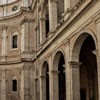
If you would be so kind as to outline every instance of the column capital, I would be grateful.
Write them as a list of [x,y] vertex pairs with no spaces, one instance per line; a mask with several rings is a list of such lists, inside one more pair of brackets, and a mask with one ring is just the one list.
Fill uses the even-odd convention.
[[41,17],[40,20],[46,21],[46,18]]
[[51,70],[50,72],[55,74],[59,74],[59,71],[55,70]]
[[78,62],[70,61],[69,63],[71,66],[71,68],[79,68],[79,67],[82,63],[83,62]]
[[40,78],[46,78],[46,76],[44,75],[40,75]]
[[34,19],[30,18],[26,18],[22,19],[22,20],[20,24],[23,25],[25,23],[29,23],[34,22]]

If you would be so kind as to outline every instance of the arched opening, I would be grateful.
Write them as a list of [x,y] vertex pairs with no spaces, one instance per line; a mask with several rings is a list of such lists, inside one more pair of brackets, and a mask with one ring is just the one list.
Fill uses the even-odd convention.
[[44,100],[49,100],[50,99],[49,94],[49,67],[47,62],[45,61],[43,65],[42,75],[44,78],[45,79],[41,81],[43,81],[43,86],[44,84],[43,88],[44,96]]
[[57,14],[58,24],[60,22],[62,18],[62,14],[64,13],[64,0],[58,0],[57,3]]
[[[54,70],[57,70],[58,72],[58,77],[57,75],[58,79],[57,77],[58,81],[58,84],[57,82],[58,86],[58,90],[57,88],[58,92],[58,96],[59,100],[66,100],[66,84],[65,80],[66,82],[65,75],[65,63],[64,54],[63,56],[62,52],[59,51],[56,55],[54,61]],[[56,79],[55,81],[57,81]]]
[[80,73],[80,100],[98,100],[98,86],[97,82],[98,84],[97,77],[97,61],[95,53],[96,48],[95,45],[93,38],[89,35],[90,36],[87,36],[83,43],[81,48],[80,50],[79,61],[83,63],[81,64],[79,69]]
[[[73,93],[74,97],[75,100],[78,100],[76,99],[76,95],[77,93],[77,98],[81,100],[98,100],[98,79],[97,66],[96,49],[96,40],[95,36],[94,36],[91,31],[91,35],[87,33],[84,33],[79,36],[76,41],[72,52],[72,62],[77,63],[73,65],[70,66],[72,66],[72,70],[75,70],[71,74],[75,76],[72,76],[73,85],[72,88],[74,89]],[[77,80],[77,81],[75,80],[76,78]],[[81,66],[80,64],[81,61]],[[78,84],[75,84],[76,83]],[[75,86],[77,87],[74,87]]]

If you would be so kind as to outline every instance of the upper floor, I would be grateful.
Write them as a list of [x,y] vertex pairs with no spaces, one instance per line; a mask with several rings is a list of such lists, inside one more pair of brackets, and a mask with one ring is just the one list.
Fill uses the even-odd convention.
[[22,7],[30,7],[30,6],[32,2],[32,0],[0,0],[0,17],[3,17],[12,15],[18,13]]
[[[83,16],[83,13],[88,13],[88,9],[89,10],[96,6],[100,3],[99,0],[55,0],[30,0],[30,3],[29,0],[18,0],[11,2],[10,0],[8,4],[7,2],[0,6],[0,7],[4,7],[3,13],[3,15],[1,11],[0,24],[0,57],[1,61],[11,61],[18,60],[23,58],[27,59],[28,58],[33,59],[38,55],[52,43],[50,42],[52,42],[58,38],[56,37],[60,35],[58,34],[62,34],[63,36],[64,30],[68,30],[72,25],[72,22],[74,26],[74,24],[77,19],[80,19],[81,16]],[[90,13],[89,12],[89,17],[93,16]],[[68,36],[68,35],[67,31],[65,34],[67,34],[66,36]],[[98,11],[99,9],[95,10]]]

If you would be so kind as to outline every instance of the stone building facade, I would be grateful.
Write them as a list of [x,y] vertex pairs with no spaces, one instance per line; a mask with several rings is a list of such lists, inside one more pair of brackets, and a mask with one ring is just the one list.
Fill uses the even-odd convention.
[[0,100],[100,100],[100,0],[0,0]]

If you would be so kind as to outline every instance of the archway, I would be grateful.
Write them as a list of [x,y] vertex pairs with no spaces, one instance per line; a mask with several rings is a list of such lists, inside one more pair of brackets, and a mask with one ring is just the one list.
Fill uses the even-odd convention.
[[79,81],[80,85],[79,85],[80,90],[79,94],[80,92],[80,100],[98,100],[98,81],[97,66],[96,51],[96,46],[94,38],[95,40],[95,38],[91,36],[91,35],[87,33],[82,33],[84,34],[80,35],[76,41],[75,46],[74,44],[72,59],[75,62],[81,62],[81,65],[79,67]]
[[42,74],[43,80],[42,78],[43,89],[42,87],[43,91],[43,98],[44,96],[43,100],[49,100],[50,99],[49,94],[49,76],[48,71],[49,73],[49,67],[47,62],[46,61],[43,63],[42,70]]
[[66,100],[66,84],[65,79],[66,81],[65,76],[65,61],[63,53],[59,51],[60,52],[57,52],[56,56],[55,54],[54,63],[54,70],[58,71],[58,74],[56,74],[57,76],[57,78],[55,78],[59,80],[54,80],[57,82],[58,87],[57,91],[58,89],[58,96],[59,100]]
[[97,82],[98,84],[97,79],[97,65],[96,56],[94,52],[96,51],[93,51],[97,48],[95,48],[95,44],[93,38],[89,35],[85,40],[82,45],[80,52],[80,56],[79,59],[81,63],[82,61],[82,65],[80,67],[80,100],[87,100],[87,98],[90,100],[98,100],[98,87],[96,86],[98,86]]

